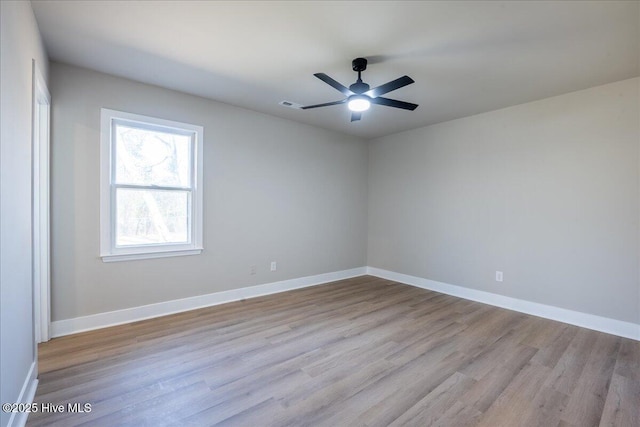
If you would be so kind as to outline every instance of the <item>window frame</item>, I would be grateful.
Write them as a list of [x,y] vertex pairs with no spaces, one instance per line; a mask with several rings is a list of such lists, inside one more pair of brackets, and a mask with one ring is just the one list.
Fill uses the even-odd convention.
[[[100,166],[100,256],[104,262],[120,261],[201,254],[203,250],[203,142],[204,128],[200,126],[137,114],[102,108],[101,113]],[[116,147],[113,129],[118,123],[137,128],[191,136],[191,187],[119,184],[115,183]],[[116,188],[131,188],[190,192],[189,227],[189,243],[169,243],[120,246],[116,246]]]

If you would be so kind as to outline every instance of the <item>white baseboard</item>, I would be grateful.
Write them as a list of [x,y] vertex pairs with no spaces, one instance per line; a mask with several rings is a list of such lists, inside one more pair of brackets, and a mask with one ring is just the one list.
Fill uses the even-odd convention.
[[[31,366],[23,384],[23,386],[16,402],[14,403],[23,404],[28,404],[33,403],[38,383],[38,379],[36,377],[36,362],[34,361]],[[27,412],[13,412],[7,424],[8,427],[25,427],[29,413]]]
[[640,341],[640,324],[633,323],[561,308],[514,298],[492,293],[444,283],[372,267],[366,267],[367,274],[405,284],[491,305],[536,316],[615,335]]
[[366,274],[366,266],[352,269],[293,279],[259,285],[163,302],[125,309],[51,322],[52,338],[127,323],[196,309],[215,305],[307,287],[364,275]]

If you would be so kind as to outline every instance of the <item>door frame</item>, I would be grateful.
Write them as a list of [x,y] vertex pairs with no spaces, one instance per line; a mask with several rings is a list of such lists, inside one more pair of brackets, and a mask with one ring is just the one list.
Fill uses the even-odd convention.
[[32,207],[33,257],[32,262],[33,266],[34,336],[36,344],[50,340],[50,203],[50,115],[51,97],[43,76],[35,60],[33,60],[33,86],[32,171]]

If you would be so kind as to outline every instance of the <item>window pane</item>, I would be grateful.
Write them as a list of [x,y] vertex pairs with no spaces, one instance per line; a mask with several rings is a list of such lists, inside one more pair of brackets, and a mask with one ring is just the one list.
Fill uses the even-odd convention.
[[137,128],[116,124],[115,129],[116,155],[115,174],[115,181],[120,184],[129,184],[190,187],[190,162],[191,136],[176,134]]
[[170,243],[189,243],[189,227],[188,218],[190,193],[186,191],[143,190],[118,188],[116,192],[116,201],[117,211],[115,240],[117,246],[125,246]]

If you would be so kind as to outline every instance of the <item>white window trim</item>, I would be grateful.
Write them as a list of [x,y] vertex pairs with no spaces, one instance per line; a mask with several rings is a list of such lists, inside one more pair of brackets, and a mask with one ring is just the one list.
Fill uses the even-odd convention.
[[[201,254],[203,248],[203,193],[202,189],[203,179],[203,127],[184,123],[102,108],[101,113],[100,181],[100,256],[104,262],[122,261]],[[164,128],[169,131],[188,132],[194,135],[192,180],[193,178],[193,191],[191,201],[191,244],[164,244],[127,247],[116,247],[114,240],[115,227],[113,221],[115,217],[115,207],[112,184],[112,176],[114,168],[112,141],[113,120],[133,122],[142,125],[151,125],[155,128]]]

